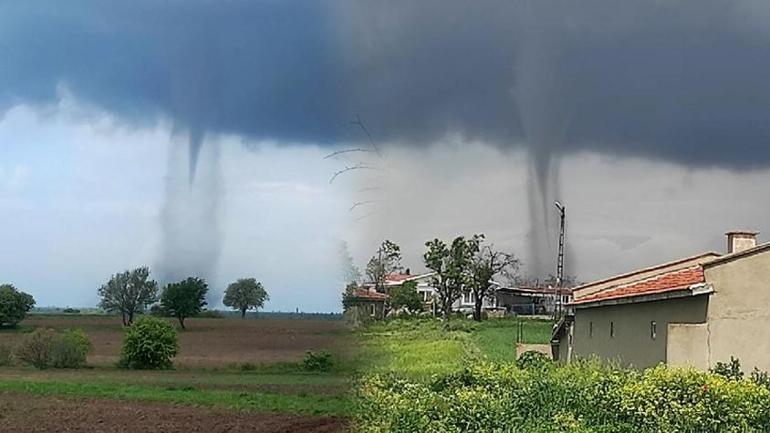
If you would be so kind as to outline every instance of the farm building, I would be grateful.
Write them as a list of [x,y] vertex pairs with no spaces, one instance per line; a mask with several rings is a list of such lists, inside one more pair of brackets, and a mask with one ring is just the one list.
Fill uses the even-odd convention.
[[770,247],[770,243],[756,245],[756,232],[736,231],[727,233],[727,254],[710,252],[616,276],[577,287],[571,305],[574,314],[564,318],[556,327],[552,340],[554,358],[568,362],[576,357],[585,358],[595,356],[640,368],[653,366],[661,362],[681,366],[685,365],[706,369],[736,356],[747,369],[770,370]]
[[359,288],[354,290],[351,294],[345,297],[344,302],[344,317],[350,322],[358,324],[373,320],[382,320],[385,316],[385,307],[388,297],[388,295],[366,288]]
[[570,303],[572,299],[572,290],[568,288],[542,287],[501,287],[497,288],[495,293],[496,305],[507,312],[522,315],[552,315],[557,309]]

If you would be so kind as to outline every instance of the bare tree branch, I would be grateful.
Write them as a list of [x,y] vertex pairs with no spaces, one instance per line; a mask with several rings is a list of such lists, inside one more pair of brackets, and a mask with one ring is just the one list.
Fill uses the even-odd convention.
[[354,210],[358,207],[376,203],[380,201],[381,200],[370,200],[366,201],[361,201],[354,203],[354,204],[349,210],[349,211],[353,211]]
[[329,183],[332,184],[335,179],[339,176],[349,171],[356,170],[381,170],[378,168],[363,163],[359,163],[352,166],[346,166],[345,168],[334,173],[334,175],[330,178]]
[[358,126],[364,132],[368,139],[369,143],[377,154],[378,156],[383,157],[379,149],[375,143],[371,135],[363,122],[360,117],[360,115],[356,115],[356,121],[350,122],[353,124]]
[[357,152],[371,152],[371,150],[360,148],[350,148],[352,149],[347,149],[339,150],[325,156],[324,159],[328,159],[337,157],[338,156],[346,153]]

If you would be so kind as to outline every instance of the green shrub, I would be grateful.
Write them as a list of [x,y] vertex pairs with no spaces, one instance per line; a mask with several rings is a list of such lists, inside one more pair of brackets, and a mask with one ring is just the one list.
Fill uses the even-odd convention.
[[744,374],[741,369],[740,362],[739,360],[731,356],[730,363],[717,362],[715,366],[711,371],[713,373],[724,377],[730,379],[734,379],[738,380],[743,378]]
[[0,344],[0,366],[9,366],[12,361],[12,349],[10,345]]
[[640,372],[583,361],[562,367],[554,366],[544,369],[522,369],[512,364],[498,365],[481,363],[470,367],[458,374],[440,376],[431,381],[411,380],[393,375],[375,375],[364,378],[359,389],[360,409],[355,423],[363,433],[452,432],[496,432],[675,433],[757,433],[770,431],[770,390],[748,380],[727,379],[719,375],[684,369],[672,369],[662,366]]
[[454,331],[462,332],[466,332],[470,333],[478,328],[478,323],[465,319],[451,319],[446,321],[443,325],[443,329],[448,332],[456,332]]
[[420,295],[417,291],[417,281],[409,281],[397,286],[391,288],[389,295],[392,308],[396,310],[402,308],[406,308],[411,311],[417,312],[422,310],[422,301]]
[[58,338],[54,330],[40,328],[26,335],[17,348],[16,356],[22,363],[33,366],[39,369],[46,369],[51,365],[53,356],[53,348]]
[[241,371],[253,371],[257,369],[257,365],[253,363],[250,362],[240,363],[239,367]]
[[755,367],[751,374],[750,378],[753,382],[766,388],[770,391],[770,376],[766,371],[761,371]]
[[215,310],[203,310],[196,316],[199,318],[220,319],[224,318],[225,316],[221,311]]
[[127,330],[124,340],[123,349],[119,366],[123,368],[134,369],[166,369],[172,367],[172,360],[178,352],[177,332],[173,325],[162,319],[150,316],[142,316]]
[[516,363],[517,366],[522,369],[543,369],[553,365],[551,358],[546,354],[536,351],[527,351],[518,356]]
[[85,365],[87,355],[92,347],[91,342],[86,334],[82,330],[77,329],[66,331],[57,337],[52,348],[52,365],[56,368],[79,368]]
[[308,371],[325,372],[331,370],[333,363],[332,354],[326,351],[308,351],[303,361],[303,368]]

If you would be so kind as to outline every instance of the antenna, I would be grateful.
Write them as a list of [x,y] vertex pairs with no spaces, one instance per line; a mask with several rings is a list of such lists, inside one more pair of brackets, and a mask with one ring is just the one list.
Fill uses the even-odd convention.
[[566,207],[558,201],[555,201],[555,205],[560,213],[560,223],[559,242],[557,259],[556,280],[556,312],[557,318],[561,316],[562,310],[562,297],[561,290],[563,281],[564,263],[565,224],[566,214]]

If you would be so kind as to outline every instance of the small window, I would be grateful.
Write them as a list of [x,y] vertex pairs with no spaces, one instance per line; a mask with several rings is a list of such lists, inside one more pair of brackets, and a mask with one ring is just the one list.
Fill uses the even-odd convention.
[[615,334],[615,331],[614,322],[610,322],[610,337],[613,338],[614,338]]
[[593,336],[593,321],[589,322],[589,337],[592,338]]
[[656,322],[654,321],[652,321],[650,325],[650,334],[652,339],[656,339],[657,335],[657,329]]

